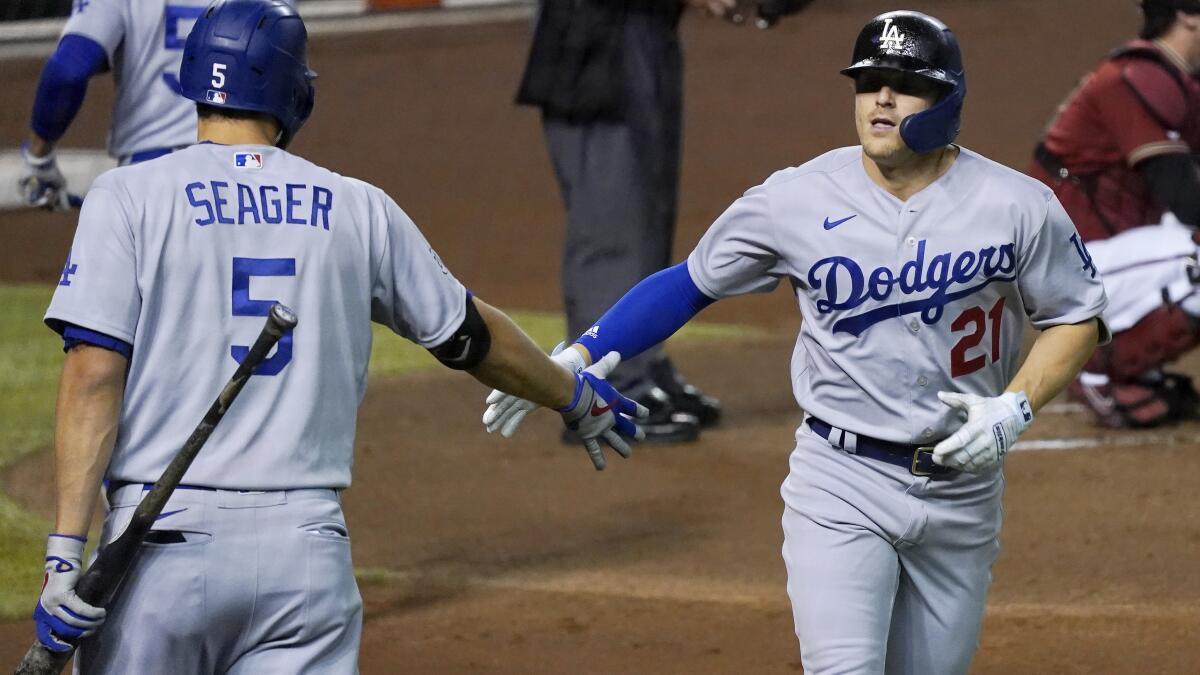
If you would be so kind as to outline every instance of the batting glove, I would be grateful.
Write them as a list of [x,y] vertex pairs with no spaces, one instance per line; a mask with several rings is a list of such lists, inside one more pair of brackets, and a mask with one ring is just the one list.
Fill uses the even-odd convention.
[[31,155],[28,142],[21,145],[22,162],[19,171],[18,182],[20,194],[28,206],[55,211],[66,211],[70,205],[69,195],[66,188],[66,180],[57,165],[55,153],[52,151],[42,157]]
[[[488,406],[483,416],[482,421],[490,434],[498,430],[504,438],[511,438],[515,433],[524,419],[537,405],[525,399],[494,389],[485,400]],[[551,359],[559,365],[574,374],[581,373],[587,366],[582,355],[578,350],[565,347],[566,342],[560,342],[552,352]],[[598,377],[606,378],[612,369],[600,371],[593,371]]]
[[576,386],[572,402],[559,410],[567,427],[580,437],[596,469],[603,470],[607,465],[598,439],[602,439],[624,458],[631,457],[631,448],[623,436],[640,440],[644,437],[644,432],[636,426],[635,420],[644,420],[649,414],[648,409],[634,401],[623,396],[597,374],[610,372],[620,361],[620,353],[612,351],[594,365],[576,374]]
[[43,588],[33,616],[39,641],[48,649],[59,652],[71,650],[74,642],[92,635],[105,620],[106,610],[86,603],[76,595],[75,588],[82,571],[82,557],[86,539],[65,535],[51,534],[48,538],[45,562],[45,576]]
[[981,397],[973,393],[938,392],[938,397],[944,404],[966,413],[967,420],[956,432],[936,445],[933,450],[933,461],[940,465],[972,473],[981,473],[997,466],[1005,455],[1016,442],[1018,437],[1033,421],[1033,414],[1028,399],[1023,392],[1009,392],[997,397]]

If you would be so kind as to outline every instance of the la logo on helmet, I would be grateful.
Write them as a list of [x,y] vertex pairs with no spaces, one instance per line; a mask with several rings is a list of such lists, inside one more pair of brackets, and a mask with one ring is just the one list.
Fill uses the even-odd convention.
[[904,37],[899,31],[897,26],[893,25],[893,20],[887,17],[880,39],[881,48],[888,51],[895,50],[902,50]]

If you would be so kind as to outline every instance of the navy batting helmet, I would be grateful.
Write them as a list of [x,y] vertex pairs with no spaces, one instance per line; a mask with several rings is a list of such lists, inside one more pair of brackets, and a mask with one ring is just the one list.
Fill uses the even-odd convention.
[[306,64],[307,31],[299,14],[290,6],[278,0],[219,0],[207,8],[197,20],[185,44],[180,76],[181,91],[185,98],[214,107],[257,112],[273,116],[280,123],[281,133],[276,145],[285,148],[313,111],[315,93],[311,82],[317,76]]
[[913,151],[920,153],[929,152],[952,142],[959,133],[962,107],[966,91],[966,78],[958,42],[948,27],[933,17],[914,11],[893,11],[876,17],[864,27],[857,38],[850,66],[840,72],[852,78],[864,70],[890,70],[910,73],[935,83],[944,92],[938,102],[929,109],[906,117],[900,124],[900,136]]

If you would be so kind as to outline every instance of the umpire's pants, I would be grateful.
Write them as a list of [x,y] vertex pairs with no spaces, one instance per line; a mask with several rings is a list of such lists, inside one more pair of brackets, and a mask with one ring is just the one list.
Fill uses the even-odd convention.
[[[573,121],[547,115],[542,118],[546,140],[566,208],[566,233],[561,274],[569,342],[575,340],[636,283],[669,265],[677,207],[681,141],[682,70],[680,49],[675,29],[652,16],[631,15],[622,32],[627,109],[623,121]],[[650,365],[661,356],[661,347],[656,347],[621,364],[610,380],[620,388],[647,377]]]

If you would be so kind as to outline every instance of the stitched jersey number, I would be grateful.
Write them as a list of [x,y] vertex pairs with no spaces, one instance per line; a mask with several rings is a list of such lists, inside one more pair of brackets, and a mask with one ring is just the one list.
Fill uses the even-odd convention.
[[990,332],[991,362],[996,362],[1000,356],[1000,336],[1005,298],[1001,297],[985,315],[982,307],[977,306],[966,309],[950,324],[953,333],[969,330],[951,350],[951,376],[955,378],[972,373],[984,367],[988,360],[986,355],[980,353],[968,359],[967,352],[981,343],[987,334],[990,323]]
[[[164,11],[164,50],[177,51],[184,48],[188,32],[181,32],[179,24],[183,21],[193,21],[201,16],[206,8],[202,7],[166,5]],[[168,87],[177,95],[182,95],[178,74],[173,72],[164,72],[161,77]]]
[[[263,259],[234,257],[232,269],[232,315],[238,316],[266,317],[276,300],[265,300],[251,299],[249,295],[250,278],[258,276],[291,277],[296,275],[296,262],[294,258],[281,258]],[[277,375],[291,361],[293,350],[293,333],[289,331],[279,340],[275,353],[264,361],[253,371],[254,375]],[[240,364],[249,352],[249,346],[233,345],[230,349],[231,357]]]

